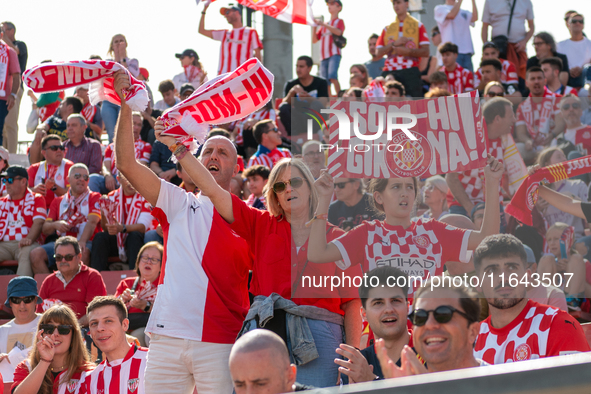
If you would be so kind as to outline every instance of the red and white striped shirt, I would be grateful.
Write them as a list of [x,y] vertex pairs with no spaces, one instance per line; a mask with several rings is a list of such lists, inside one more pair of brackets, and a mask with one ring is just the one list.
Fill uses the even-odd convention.
[[[319,41],[320,39],[321,47],[321,60],[327,59],[334,55],[341,55],[341,50],[334,44],[333,35],[326,27],[322,27],[316,31],[316,36]],[[327,22],[332,27],[339,29],[344,33],[345,27],[344,21],[338,18]]]
[[145,394],[145,381],[144,376],[148,349],[132,345],[127,354],[120,363],[115,362],[112,364],[105,360],[98,365],[94,370],[86,373],[82,376],[78,394]]
[[448,90],[453,94],[457,94],[467,92],[474,90],[474,79],[473,74],[469,70],[462,67],[456,63],[456,67],[452,71],[448,71],[443,65],[439,70],[445,73],[447,77],[448,85]]
[[[392,55],[388,55],[384,65],[383,71],[401,70],[413,67],[418,67],[419,63],[419,58]],[[430,43],[425,26],[419,22],[419,45],[429,45]],[[380,48],[388,44],[385,40],[388,27],[383,29],[383,30],[376,43],[376,48]],[[399,38],[403,36],[403,22],[399,22]],[[407,46],[411,45],[415,48],[413,41],[408,41]]]
[[272,169],[275,164],[280,160],[284,158],[292,158],[292,154],[288,149],[282,148],[276,148],[271,151],[265,147],[261,145],[259,145],[257,152],[250,157],[247,167],[251,167],[255,165],[262,165]]
[[[152,148],[150,144],[144,141],[139,137],[134,143],[135,158],[139,161],[144,163],[148,163],[150,159]],[[117,177],[118,171],[116,167],[115,152],[114,142],[108,145],[105,151],[104,160],[110,160],[111,162],[110,167],[112,175]]]
[[[76,371],[68,381],[63,381],[69,370],[65,369],[54,378],[53,390],[51,391],[55,394],[66,394],[75,393],[79,391],[81,377],[84,371]],[[25,359],[16,366],[14,373],[13,383],[11,389],[12,392],[29,376],[31,367],[28,359]]]
[[253,57],[253,51],[256,49],[262,49],[263,45],[259,38],[257,31],[249,26],[236,29],[228,30],[214,30],[212,33],[212,39],[223,42],[221,45],[218,75],[225,73],[231,72],[236,69],[247,60]]
[[[502,65],[501,83],[504,84],[510,85],[514,84],[518,84],[518,75],[516,70],[516,66],[511,62],[507,60],[503,59],[498,59]],[[478,87],[482,78],[481,69],[479,68],[474,75],[474,85]]]

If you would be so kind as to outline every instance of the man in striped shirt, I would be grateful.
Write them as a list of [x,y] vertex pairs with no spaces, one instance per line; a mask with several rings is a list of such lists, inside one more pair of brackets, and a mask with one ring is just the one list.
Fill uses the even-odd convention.
[[87,314],[89,321],[90,335],[95,345],[103,352],[105,359],[92,371],[86,373],[82,376],[78,394],[101,394],[107,392],[112,394],[121,393],[145,394],[144,374],[148,349],[129,344],[126,338],[126,332],[129,327],[129,322],[126,308],[121,300],[112,296],[101,296],[96,298],[87,306]]
[[338,81],[338,70],[341,59],[341,49],[335,45],[333,35],[342,36],[344,32],[345,26],[344,21],[338,16],[342,8],[342,4],[340,0],[326,0],[331,19],[328,23],[316,19],[318,26],[314,28],[314,32],[312,36],[313,43],[321,41],[321,54],[320,77],[328,80],[330,90],[330,84],[334,84],[335,92],[337,96],[340,90],[340,85]]
[[247,168],[256,165],[262,165],[272,169],[275,163],[284,158],[292,158],[291,152],[287,149],[278,147],[282,144],[281,133],[278,129],[274,121],[270,120],[263,120],[254,125],[253,131],[254,137],[259,145],[257,150],[250,159]]
[[248,59],[255,57],[262,61],[260,52],[263,46],[255,29],[243,26],[241,11],[237,6],[231,4],[227,7],[221,8],[220,12],[232,26],[232,30],[209,30],[205,29],[205,15],[210,3],[206,3],[202,13],[199,26],[199,33],[222,43],[221,45],[218,75],[231,72],[237,68]]

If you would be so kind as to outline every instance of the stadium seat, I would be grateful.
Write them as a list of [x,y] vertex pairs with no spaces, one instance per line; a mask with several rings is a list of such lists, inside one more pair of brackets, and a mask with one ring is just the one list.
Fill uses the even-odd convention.
[[49,273],[44,273],[46,274],[36,274],[34,277],[37,283],[37,288],[39,293],[42,284],[46,277],[50,275]]
[[18,267],[18,261],[16,260],[5,260],[0,262],[0,268],[11,267]]
[[128,270],[124,271],[102,271],[101,274],[105,283],[108,295],[114,295],[117,287],[121,280],[130,277],[136,277],[137,273],[132,270]]
[[12,318],[12,312],[10,308],[5,306],[4,303],[6,301],[8,284],[10,280],[16,277],[18,275],[0,275],[0,318],[5,319]]

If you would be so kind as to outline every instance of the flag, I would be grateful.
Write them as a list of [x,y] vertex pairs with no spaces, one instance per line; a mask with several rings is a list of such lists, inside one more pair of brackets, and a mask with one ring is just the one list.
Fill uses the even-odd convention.
[[260,11],[266,15],[284,22],[316,26],[316,23],[313,18],[312,7],[313,0],[237,0],[240,4],[256,11]]

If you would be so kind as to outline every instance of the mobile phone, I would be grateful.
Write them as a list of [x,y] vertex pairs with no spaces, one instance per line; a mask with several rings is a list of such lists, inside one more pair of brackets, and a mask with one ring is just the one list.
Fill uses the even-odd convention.
[[561,258],[563,259],[567,259],[567,255],[566,246],[565,242],[562,240],[560,240],[560,246]]

